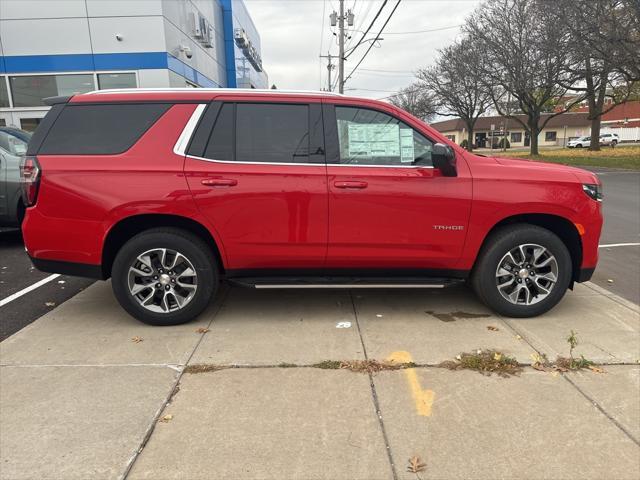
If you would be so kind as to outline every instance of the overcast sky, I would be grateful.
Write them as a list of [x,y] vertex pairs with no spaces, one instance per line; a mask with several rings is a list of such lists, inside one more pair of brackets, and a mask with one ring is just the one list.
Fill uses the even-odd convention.
[[[385,97],[413,82],[412,72],[432,62],[439,49],[451,43],[460,33],[459,25],[479,4],[480,0],[402,0],[381,36],[380,47],[372,49],[351,79],[345,84],[345,93],[364,97],[377,98]],[[337,37],[332,34],[337,29],[330,26],[329,16],[332,11],[339,8],[339,0],[244,0],[261,36],[263,64],[269,76],[269,82],[281,89],[305,89],[316,90],[327,85],[326,59],[319,60],[319,52],[337,54]],[[355,23],[349,33],[354,37],[346,43],[354,45],[363,35],[354,30],[365,30],[384,0],[345,0],[345,10],[351,8],[355,14]],[[367,37],[375,38],[397,0],[388,0],[387,4]],[[362,56],[370,44],[364,44],[357,49],[345,64],[345,78]],[[404,33],[436,29],[441,31],[408,34]],[[337,75],[337,67],[333,74]]]

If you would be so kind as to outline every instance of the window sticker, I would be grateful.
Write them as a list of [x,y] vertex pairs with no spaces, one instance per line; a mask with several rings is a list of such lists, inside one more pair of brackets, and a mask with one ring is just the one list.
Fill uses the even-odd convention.
[[398,125],[382,124],[366,124],[348,123],[348,135],[349,157],[400,157],[400,130]]
[[413,163],[415,158],[413,132],[413,130],[408,128],[400,129],[400,135],[401,157],[400,159],[401,163]]

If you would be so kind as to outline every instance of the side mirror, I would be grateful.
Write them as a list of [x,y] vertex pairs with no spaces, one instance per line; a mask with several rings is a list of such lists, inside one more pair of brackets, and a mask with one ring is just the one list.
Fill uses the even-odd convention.
[[452,147],[446,145],[441,143],[437,143],[433,145],[431,154],[433,166],[441,171],[444,176],[452,177],[457,176],[456,161],[455,153]]

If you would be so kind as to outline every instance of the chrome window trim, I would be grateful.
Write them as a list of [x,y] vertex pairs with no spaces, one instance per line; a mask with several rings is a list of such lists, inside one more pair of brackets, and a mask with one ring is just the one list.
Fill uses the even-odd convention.
[[186,149],[192,137],[196,127],[207,105],[205,102],[197,105],[189,120],[188,120],[173,149],[174,154],[181,156],[186,156]]
[[215,163],[230,164],[265,165],[299,166],[312,167],[326,166],[349,167],[380,168],[426,169],[433,169],[433,166],[407,165],[375,165],[353,164],[315,163],[268,162],[256,162],[234,161],[220,160],[212,159],[186,154],[186,149],[194,133],[200,119],[207,105],[205,102],[197,105],[174,146],[173,151],[176,155],[183,156],[196,160]]
[[186,155],[186,157],[191,159],[214,163],[231,164],[267,165],[301,166],[312,167],[316,167],[320,166],[327,167],[331,166],[340,167],[354,167],[377,168],[392,168],[415,169],[433,169],[433,166],[383,165],[371,165],[349,164],[317,163],[299,163],[277,162],[256,162],[234,161],[218,160],[190,155]]

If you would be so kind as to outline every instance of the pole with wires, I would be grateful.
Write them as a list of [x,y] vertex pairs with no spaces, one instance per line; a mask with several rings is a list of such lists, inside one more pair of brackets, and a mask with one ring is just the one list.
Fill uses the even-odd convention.
[[344,0],[340,0],[340,4],[339,23],[339,57],[338,61],[339,79],[338,83],[339,89],[339,93],[343,94],[344,84]]
[[354,25],[354,14],[350,9],[345,15],[344,4],[344,0],[339,0],[339,12],[332,12],[330,16],[331,22],[331,26],[338,26],[338,44],[339,48],[338,59],[338,81],[337,81],[339,93],[343,93],[344,87],[344,71],[345,51],[344,53],[345,45],[345,19],[350,27]]
[[332,59],[334,58],[331,54],[329,51],[327,55],[320,55],[320,58],[327,58],[328,60],[327,68],[328,72],[327,85],[327,91],[331,92],[332,90],[332,77],[331,79],[332,72],[335,68],[335,64],[332,63]]

